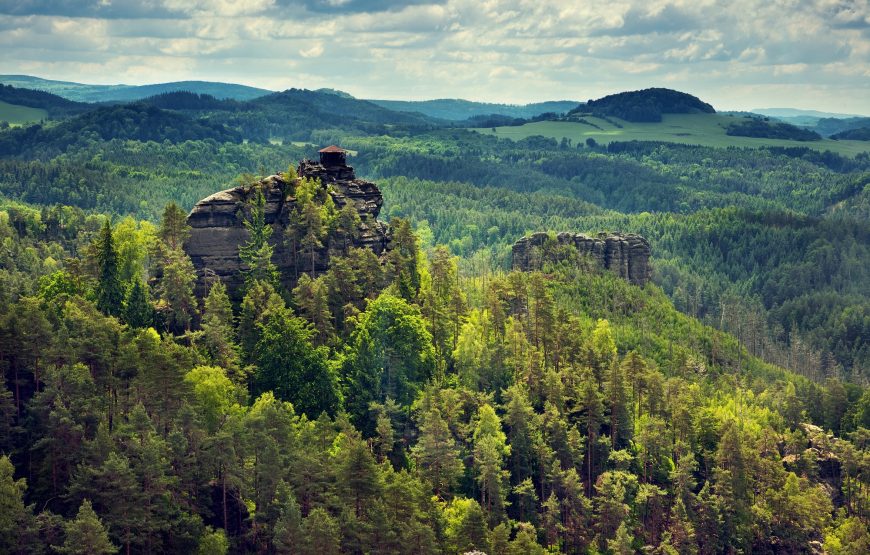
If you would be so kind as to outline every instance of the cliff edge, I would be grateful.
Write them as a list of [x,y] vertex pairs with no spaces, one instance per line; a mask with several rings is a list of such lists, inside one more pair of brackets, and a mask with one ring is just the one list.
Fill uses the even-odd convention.
[[640,235],[601,232],[593,236],[577,233],[562,232],[555,235],[544,232],[538,232],[520,239],[512,246],[512,267],[517,270],[530,271],[540,269],[545,263],[563,261],[568,255],[564,247],[573,247],[581,257],[588,257],[600,268],[612,271],[632,284],[643,286],[650,280],[652,269],[650,263],[651,249],[648,241]]

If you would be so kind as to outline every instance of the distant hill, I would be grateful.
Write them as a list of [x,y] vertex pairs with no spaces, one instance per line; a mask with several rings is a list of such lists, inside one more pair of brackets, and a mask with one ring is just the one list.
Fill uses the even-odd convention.
[[733,123],[728,126],[726,130],[726,135],[757,138],[778,139],[801,141],[818,141],[823,138],[816,132],[786,123],[780,122],[768,121],[756,118],[749,118],[742,121]]
[[837,133],[831,136],[832,139],[839,140],[851,140],[870,141],[870,127],[861,127],[863,128],[851,129]]
[[206,94],[222,99],[248,100],[274,92],[264,89],[236,84],[202,81],[184,81],[137,86],[131,85],[115,85],[87,84],[50,80],[24,75],[0,75],[0,83],[17,87],[45,91],[77,102],[128,102],[142,99],[163,93],[178,91],[187,91],[199,94]]
[[0,134],[0,156],[17,156],[26,154],[32,157],[54,156],[63,152],[71,145],[81,141],[122,139],[126,140],[183,142],[189,140],[211,139],[220,142],[241,142],[242,138],[239,133],[212,122],[194,119],[180,113],[142,104],[128,104],[130,105],[102,107],[51,127],[36,125],[25,128],[13,129]]
[[854,118],[824,118],[817,121],[811,128],[817,132],[824,136],[833,136],[847,131],[870,127],[870,117],[858,117]]
[[370,102],[391,110],[406,112],[417,112],[435,118],[453,121],[460,121],[467,120],[481,116],[491,116],[495,115],[518,119],[527,119],[549,112],[560,114],[565,113],[576,107],[579,102],[566,100],[560,101],[550,101],[520,105],[475,102],[461,99],[437,99],[420,101],[378,100],[370,100]]
[[636,91],[624,92],[606,96],[596,100],[590,100],[586,104],[575,108],[569,114],[591,113],[592,114],[619,118],[631,122],[660,122],[663,114],[716,113],[712,106],[689,94],[665,88],[652,88]]
[[858,117],[865,117],[857,114],[850,114],[836,113],[813,110],[786,108],[760,108],[750,110],[753,113],[771,117],[782,118],[811,117],[820,119],[823,118],[835,118],[840,119]]
[[42,91],[16,87],[0,84],[0,101],[13,105],[39,109],[45,111],[50,118],[64,117],[85,112],[93,109],[93,106],[83,103],[75,102],[53,94]]
[[[203,114],[211,121],[239,131],[246,139],[262,142],[274,140],[287,141],[308,141],[316,137],[318,142],[340,142],[341,137],[350,133],[368,135],[390,134],[394,135],[412,131],[421,131],[444,126],[446,122],[417,113],[398,112],[387,109],[368,101],[334,93],[301,89],[290,89],[279,93],[275,93],[246,102],[222,101],[222,107]],[[212,104],[206,97],[200,102]]]
[[143,99],[141,103],[164,109],[175,110],[205,111],[216,110],[237,110],[246,104],[233,100],[223,99],[219,99],[207,94],[200,94],[182,91],[164,93]]

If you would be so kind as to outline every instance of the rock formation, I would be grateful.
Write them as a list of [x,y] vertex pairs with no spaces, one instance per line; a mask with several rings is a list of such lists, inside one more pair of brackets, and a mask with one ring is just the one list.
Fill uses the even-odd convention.
[[[545,262],[565,259],[564,246],[574,247],[579,255],[591,259],[598,267],[610,270],[631,283],[641,286],[648,282],[651,276],[650,255],[651,251],[648,241],[640,235],[603,232],[593,236],[563,232],[553,236],[545,232],[538,232],[520,239],[512,246],[512,265],[514,269],[528,271],[539,269]],[[551,236],[555,241],[550,241]]]
[[[249,204],[254,198],[256,185],[262,186],[265,198],[265,222],[273,228],[270,242],[274,247],[273,260],[280,273],[282,285],[293,288],[300,273],[310,268],[310,258],[306,255],[304,262],[296,257],[286,242],[286,232],[296,207],[295,184],[287,183],[282,175],[273,175],[260,180],[258,184],[239,186],[216,193],[198,202],[189,215],[187,221],[192,230],[184,246],[197,271],[198,282],[197,293],[203,294],[207,284],[218,278],[226,284],[231,296],[238,301],[243,279],[239,249],[248,239],[248,232],[242,223],[250,211]],[[374,183],[356,178],[352,167],[345,165],[343,155],[336,164],[336,157],[326,157],[322,154],[321,159],[326,165],[303,159],[297,170],[299,178],[317,179],[332,198],[338,211],[351,202],[360,216],[361,223],[352,246],[369,248],[379,255],[388,248],[388,225],[376,220],[384,199]],[[345,245],[344,240],[330,235],[323,242],[323,247],[315,253],[315,273],[324,273],[328,268],[329,258]]]

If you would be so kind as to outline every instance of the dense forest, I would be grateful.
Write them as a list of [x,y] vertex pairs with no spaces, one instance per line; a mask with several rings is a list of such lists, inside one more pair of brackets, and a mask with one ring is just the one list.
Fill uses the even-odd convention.
[[575,113],[591,113],[604,116],[610,116],[633,122],[658,122],[662,120],[662,114],[669,113],[716,113],[712,106],[689,94],[662,88],[652,88],[639,91],[624,92],[605,96],[596,100],[591,100],[569,112],[569,115]]
[[727,135],[761,138],[784,139],[800,141],[816,141],[821,140],[821,136],[814,131],[795,126],[787,123],[766,121],[767,120],[756,118],[752,118],[738,123],[734,123],[729,125],[726,131]]
[[[0,135],[0,314],[0,553],[491,553],[866,553],[870,548],[870,155],[847,157],[800,148],[713,148],[663,143],[574,144],[537,137],[509,142],[331,93],[293,90],[252,101],[219,100],[205,95],[176,92]],[[248,242],[239,250],[245,286],[237,297],[214,279],[197,298],[195,268],[185,252],[186,211],[204,196],[280,169],[290,179],[296,162],[329,142],[348,147],[357,174],[378,182],[393,247],[380,259],[366,249],[330,248],[328,272],[301,276],[292,290],[280,287],[261,204],[247,206]],[[640,232],[652,244],[653,283],[638,288],[547,241],[540,256],[560,261],[533,272],[510,271],[510,245],[526,233],[539,230]],[[315,248],[349,232],[321,189],[301,180],[284,248]]]

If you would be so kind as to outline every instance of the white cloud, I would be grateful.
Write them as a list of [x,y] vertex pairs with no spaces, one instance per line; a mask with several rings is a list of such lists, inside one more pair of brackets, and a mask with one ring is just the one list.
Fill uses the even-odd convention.
[[308,48],[303,49],[299,50],[299,54],[304,58],[316,58],[322,55],[324,51],[324,47],[322,43],[318,42],[313,44]]
[[[28,0],[21,0],[16,16],[0,15],[0,71],[9,73],[36,72],[42,76],[68,78],[86,68],[93,81],[115,82],[121,74],[131,83],[185,78],[232,80],[262,86],[331,86],[365,97],[457,97],[518,102],[557,97],[583,99],[611,92],[664,84],[692,92],[723,108],[748,108],[759,103],[752,98],[795,98],[794,87],[802,86],[820,109],[850,103],[849,111],[870,112],[867,77],[870,72],[870,2],[866,0],[608,0],[438,0],[404,3],[393,0],[146,0],[153,10],[121,0],[102,10],[113,15],[107,20],[66,0],[50,13],[69,13],[73,16],[45,15],[27,10]],[[120,60],[133,64],[136,70],[122,72]],[[737,92],[754,95],[741,102]],[[148,19],[151,11],[162,19]]]

